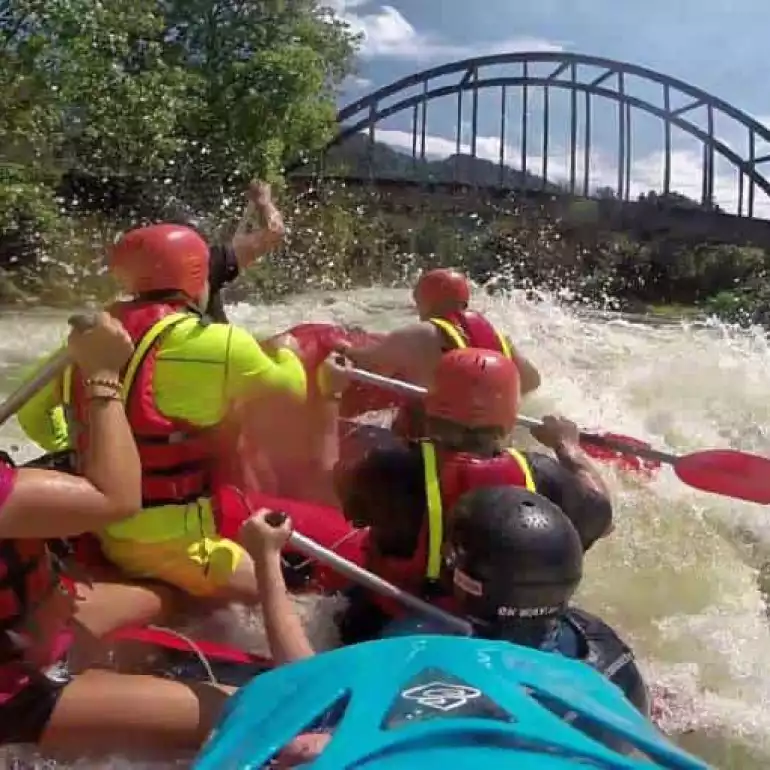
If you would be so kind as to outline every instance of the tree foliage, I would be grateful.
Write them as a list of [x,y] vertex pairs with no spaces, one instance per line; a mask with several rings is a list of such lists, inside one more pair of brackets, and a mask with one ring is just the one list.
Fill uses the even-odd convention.
[[[96,291],[103,250],[117,230],[146,216],[172,198],[209,212],[253,174],[278,182],[285,164],[322,147],[333,135],[336,90],[352,68],[356,39],[315,0],[0,0],[0,228],[0,299],[9,297],[7,275],[13,273],[16,286],[47,301],[53,298],[41,276],[60,289]],[[681,242],[671,238],[638,238],[598,230],[594,207],[621,205],[610,187],[596,192],[600,201],[577,203],[562,221],[497,198],[477,209],[442,211],[340,187],[287,208],[291,237],[278,261],[255,275],[252,286],[271,295],[317,285],[345,287],[370,280],[402,281],[415,267],[445,262],[464,267],[479,279],[570,288],[594,300],[610,295],[625,301],[698,303],[734,317],[764,320],[770,297],[766,285],[767,255],[762,249]],[[431,182],[460,181],[473,185],[500,185],[561,194],[557,184],[483,160],[463,155],[416,165],[412,158],[377,143],[373,157],[378,175]],[[366,137],[356,137],[329,158],[329,168],[369,175],[370,148]],[[705,208],[677,192],[662,195],[651,192],[641,196],[637,205],[658,208]]]
[[74,170],[105,178],[129,177],[143,179],[164,194],[210,198],[253,175],[277,179],[284,163],[301,151],[313,151],[328,140],[334,129],[336,89],[351,67],[355,41],[345,26],[332,18],[315,0],[12,0],[0,3],[0,85],[4,97],[0,120],[0,225],[11,232],[32,222],[44,231],[57,211],[55,195],[60,177]]

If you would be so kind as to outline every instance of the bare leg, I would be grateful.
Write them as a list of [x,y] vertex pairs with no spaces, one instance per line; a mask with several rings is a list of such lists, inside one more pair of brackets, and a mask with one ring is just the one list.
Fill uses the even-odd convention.
[[64,690],[41,739],[40,747],[43,752],[64,759],[95,755],[116,754],[163,759],[198,750],[214,727],[232,690],[223,686],[204,684],[187,684],[149,676],[134,676],[102,671],[89,671],[77,677]]
[[103,638],[115,630],[129,626],[165,622],[177,612],[182,601],[181,593],[177,590],[159,583],[139,583],[99,582],[89,586],[82,584],[77,585],[78,600],[75,617],[75,642],[70,655],[69,663],[72,671],[82,670],[97,661],[103,662],[109,652],[115,652],[115,647],[102,642]]
[[179,609],[182,603],[181,592],[167,585],[159,583],[99,582],[89,586],[78,585],[79,602],[76,617],[77,621],[96,637],[101,637],[119,628],[131,625],[143,625],[149,623],[167,622]]

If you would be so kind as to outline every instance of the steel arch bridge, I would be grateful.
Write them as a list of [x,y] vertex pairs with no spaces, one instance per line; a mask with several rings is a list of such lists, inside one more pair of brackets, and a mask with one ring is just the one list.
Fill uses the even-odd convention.
[[[325,149],[323,155],[357,134],[368,134],[368,178],[375,180],[377,173],[372,161],[377,125],[396,114],[412,111],[411,156],[415,165],[426,160],[427,110],[430,102],[456,94],[456,156],[461,155],[461,147],[470,145],[470,157],[477,157],[479,117],[479,93],[487,88],[500,90],[499,177],[503,187],[503,170],[516,160],[506,158],[507,89],[521,89],[520,136],[520,156],[516,169],[526,177],[528,164],[529,102],[532,89],[542,89],[542,182],[547,184],[549,152],[549,98],[553,89],[566,89],[570,94],[569,139],[567,191],[572,195],[591,197],[592,97],[601,97],[617,104],[617,198],[630,200],[632,161],[632,119],[636,110],[657,117],[664,125],[663,167],[660,191],[664,196],[672,193],[672,128],[678,128],[698,141],[703,147],[701,204],[707,207],[713,205],[717,155],[737,170],[737,216],[754,217],[756,191],[760,190],[770,199],[770,181],[760,168],[770,161],[770,131],[755,119],[721,99],[684,82],[649,69],[616,60],[562,52],[518,52],[462,60],[408,75],[353,102],[338,112],[339,132]],[[732,142],[718,136],[714,122],[726,116],[747,132],[746,152],[739,152]],[[629,92],[628,83],[632,77],[653,85],[661,99],[659,104]],[[470,94],[470,140],[464,145],[461,140],[465,95]],[[582,155],[582,180],[578,180],[579,135],[578,96],[583,96]],[[491,70],[502,65],[512,65],[513,71],[503,75]],[[693,114],[705,111],[705,126],[695,122]],[[548,71],[533,72],[538,65],[549,65]],[[685,100],[682,106],[673,106],[675,102]],[[760,147],[768,154],[757,154]]]

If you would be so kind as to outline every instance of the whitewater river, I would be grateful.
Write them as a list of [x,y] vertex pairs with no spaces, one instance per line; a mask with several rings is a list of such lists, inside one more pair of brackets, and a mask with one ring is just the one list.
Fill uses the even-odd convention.
[[[615,498],[617,529],[590,553],[580,601],[615,625],[635,648],[651,681],[669,687],[677,699],[668,723],[683,744],[718,767],[754,770],[770,768],[770,633],[756,579],[756,568],[770,558],[770,509],[693,491],[666,469],[650,482],[608,471]],[[643,438],[655,445],[680,450],[727,446],[770,455],[770,351],[764,335],[731,332],[715,324],[647,326],[617,317],[586,317],[545,302],[531,303],[516,297],[504,300],[483,298],[480,305],[532,357],[543,374],[543,387],[526,405],[526,413],[536,416],[558,410],[588,428],[602,428]],[[242,305],[232,309],[234,320],[264,334],[307,320],[343,322],[379,329],[388,329],[410,318],[407,292],[376,289],[342,294],[307,296],[269,307]],[[61,340],[65,314],[30,313],[0,316],[0,362],[4,392],[16,385],[19,367]],[[306,607],[315,636],[328,638],[329,601]],[[4,427],[4,445],[17,444],[25,458],[35,453],[22,442],[16,424]],[[126,766],[117,760],[110,767]]]

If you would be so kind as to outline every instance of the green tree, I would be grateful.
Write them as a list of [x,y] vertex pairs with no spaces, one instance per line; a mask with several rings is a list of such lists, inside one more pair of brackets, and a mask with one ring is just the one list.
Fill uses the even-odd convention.
[[254,174],[276,180],[286,161],[319,148],[332,136],[335,124],[335,90],[351,69],[356,38],[313,0],[83,0],[14,0],[0,3],[0,84],[4,97],[0,120],[0,224],[11,237],[11,246],[0,244],[0,265],[6,251],[40,249],[40,235],[51,230],[59,213],[56,197],[60,177],[70,171],[86,172],[109,190],[121,178],[146,181],[148,198],[175,196],[206,207],[220,201],[224,189]]
[[47,41],[40,33],[35,12],[35,3],[24,0],[0,3],[0,92],[4,95],[0,113],[0,230],[5,234],[4,243],[0,245],[0,261],[5,267],[16,263],[26,241],[39,230],[39,224],[46,225],[56,218],[58,210],[52,185],[55,181],[54,162],[57,146],[53,138],[59,123],[56,94],[47,80],[45,71],[35,65]]
[[[178,152],[177,118],[186,93],[188,74],[181,68],[169,67],[164,60],[166,21],[155,0],[138,0],[129,4],[118,0],[15,0],[15,11],[5,24],[6,34],[16,30],[6,46],[6,62],[14,54],[28,82],[39,85],[31,99],[46,111],[45,140],[57,168],[76,166],[101,174],[156,173]],[[16,113],[25,101],[17,94],[13,101]]]
[[164,5],[168,25],[166,59],[170,66],[181,66],[192,76],[182,121],[187,139],[187,163],[180,163],[189,180],[199,175],[227,184],[233,178],[255,174],[274,180],[286,161],[317,150],[332,137],[335,126],[335,90],[351,70],[355,41],[346,27],[328,15],[315,0],[226,0],[165,0]]

